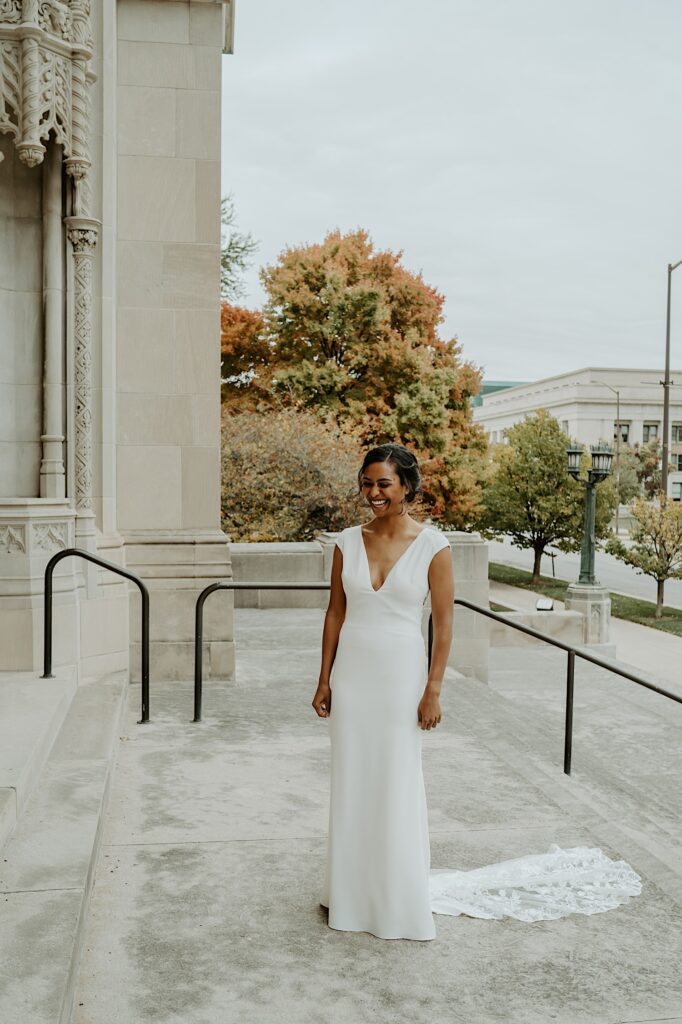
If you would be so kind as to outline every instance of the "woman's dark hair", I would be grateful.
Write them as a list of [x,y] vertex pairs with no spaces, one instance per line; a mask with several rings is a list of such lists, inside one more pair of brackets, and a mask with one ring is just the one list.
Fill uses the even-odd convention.
[[421,489],[421,476],[417,460],[413,453],[403,446],[397,443],[387,443],[371,449],[365,456],[358,474],[358,484],[360,491],[362,487],[362,479],[364,472],[369,465],[379,462],[387,462],[394,468],[402,484],[408,488],[405,498],[406,503],[413,502]]

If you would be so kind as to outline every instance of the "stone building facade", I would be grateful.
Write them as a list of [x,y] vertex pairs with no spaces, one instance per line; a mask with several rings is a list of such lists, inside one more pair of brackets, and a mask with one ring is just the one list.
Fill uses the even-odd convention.
[[[557,419],[567,435],[583,444],[594,444],[606,440],[615,446],[619,431],[621,444],[644,445],[663,438],[663,390],[661,386],[663,372],[649,369],[588,367],[530,383],[516,385],[485,395],[474,411],[474,420],[482,425],[493,443],[504,442],[504,430],[544,408]],[[682,373],[672,372],[675,385],[671,390],[669,447],[670,453],[669,493],[674,501],[682,501],[682,392],[678,386],[682,381]]]
[[[151,591],[152,668],[156,679],[191,675],[194,600],[206,583],[231,575],[227,537],[220,531],[219,454],[219,311],[221,63],[231,37],[232,4],[195,0],[0,0],[0,670],[37,670],[42,658],[43,572],[51,554],[70,545],[86,549],[143,576]],[[64,559],[55,574],[55,665],[74,665],[81,676],[134,668],[139,657],[139,599],[119,577],[76,559]],[[207,605],[208,664],[215,673],[230,674],[233,661],[231,597],[223,591]]]

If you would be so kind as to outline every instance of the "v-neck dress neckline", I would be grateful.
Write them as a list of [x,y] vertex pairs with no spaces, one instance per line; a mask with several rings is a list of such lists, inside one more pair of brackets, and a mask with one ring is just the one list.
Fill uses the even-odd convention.
[[392,565],[383,582],[379,588],[375,589],[372,583],[371,568],[362,530],[362,526],[358,526],[360,542],[364,553],[364,560],[369,584],[371,591],[375,594],[381,593],[384,589],[391,575],[398,564],[419,539],[422,534],[426,531],[427,527],[422,527],[419,534],[414,538]]

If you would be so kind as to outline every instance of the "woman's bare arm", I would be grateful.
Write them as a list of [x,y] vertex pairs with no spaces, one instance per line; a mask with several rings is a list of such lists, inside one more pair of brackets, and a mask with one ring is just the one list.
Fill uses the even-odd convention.
[[331,709],[331,700],[330,677],[338,644],[339,634],[345,618],[346,600],[341,578],[343,563],[343,556],[339,548],[335,544],[332,565],[330,595],[323,628],[321,664],[317,690],[312,703],[319,717],[328,717]]
[[418,723],[421,729],[435,728],[441,722],[441,712],[439,699],[452,640],[454,588],[451,553],[449,547],[438,552],[431,561],[429,569],[429,584],[431,592],[431,611],[433,627],[433,638],[432,653],[427,682],[417,710]]

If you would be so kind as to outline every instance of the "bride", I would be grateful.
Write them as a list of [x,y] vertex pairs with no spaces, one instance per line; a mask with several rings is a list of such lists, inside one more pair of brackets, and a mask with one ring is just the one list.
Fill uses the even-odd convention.
[[[454,586],[449,543],[442,533],[411,518],[407,509],[422,487],[416,456],[403,446],[391,442],[368,451],[358,474],[359,488],[372,511],[373,521],[347,528],[337,536],[332,568],[330,597],[324,623],[319,681],[312,705],[319,717],[329,719],[331,756],[328,845],[320,903],[328,909],[328,924],[334,929],[369,932],[381,938],[434,939],[436,934],[433,913],[484,918],[512,917],[522,921],[552,920],[573,913],[590,914],[609,910],[641,892],[641,879],[625,861],[612,861],[598,848],[550,846],[548,850],[467,871],[431,867],[427,807],[422,768],[422,736],[441,722],[440,694],[451,644]],[[428,667],[421,628],[424,603],[430,591],[434,634],[432,658]]]

